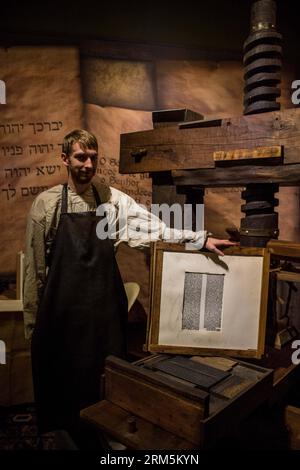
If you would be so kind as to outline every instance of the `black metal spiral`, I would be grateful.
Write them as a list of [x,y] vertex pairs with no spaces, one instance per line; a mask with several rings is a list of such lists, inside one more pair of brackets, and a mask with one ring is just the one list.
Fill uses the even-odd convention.
[[251,32],[244,44],[244,78],[245,82],[244,93],[244,115],[276,110],[280,109],[280,105],[276,100],[280,95],[280,89],[276,87],[281,81],[282,53],[282,36],[276,30],[276,4],[274,0],[258,0],[252,5],[251,16]]
[[242,192],[242,198],[247,202],[241,206],[241,211],[245,213],[245,218],[241,218],[240,237],[241,246],[249,246],[264,247],[271,238],[275,239],[278,238],[279,233],[278,226],[278,213],[273,210],[278,204],[278,200],[275,196],[275,193],[278,192],[279,188],[278,184],[267,184],[263,185],[259,184],[249,184],[246,189]]
[[[252,6],[251,13],[251,32],[244,44],[244,77],[245,81],[244,96],[244,115],[280,110],[280,104],[275,100],[281,95],[279,85],[281,80],[282,50],[281,46],[282,36],[276,30],[276,3],[272,0],[255,0]],[[270,238],[278,238],[278,213],[274,210],[278,203],[275,194],[279,189],[278,184],[249,184],[242,193],[242,197],[245,201],[241,209],[245,216],[241,221],[240,234],[241,246],[264,247]]]

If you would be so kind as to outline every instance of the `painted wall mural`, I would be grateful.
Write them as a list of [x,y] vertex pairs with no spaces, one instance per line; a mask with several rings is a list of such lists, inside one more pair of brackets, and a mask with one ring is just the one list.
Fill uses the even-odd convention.
[[[99,164],[96,176],[102,181],[127,193],[139,202],[150,207],[152,195],[151,182],[147,175],[120,175],[118,171],[120,137],[121,133],[152,129],[152,110],[184,107],[203,114],[205,118],[220,118],[242,114],[243,78],[241,61],[192,60],[160,58],[137,60],[116,57],[113,50],[110,58],[107,48],[104,55],[80,51],[77,47],[51,46],[19,46],[0,50],[0,79],[1,83],[0,126],[0,230],[3,249],[0,254],[0,274],[14,272],[16,252],[24,248],[26,217],[34,197],[46,188],[65,181],[66,173],[60,162],[61,143],[63,136],[74,128],[85,127],[97,136],[100,146]],[[224,236],[226,227],[239,226],[241,201],[239,188],[221,190],[212,188],[206,191],[205,202],[205,226],[218,236]],[[139,280],[141,287],[140,299],[146,311],[148,307],[148,262],[144,253],[121,246],[118,257],[124,280]],[[280,222],[281,238],[300,241],[299,216],[299,188],[282,188],[280,192]],[[292,69],[285,65],[283,74],[281,107],[291,107],[291,83],[295,77]]]
[[2,249],[0,255],[0,273],[7,273],[15,271],[16,253],[24,248],[26,217],[33,200],[40,192],[65,180],[66,176],[60,160],[62,138],[69,130],[82,126],[83,110],[79,72],[79,56],[77,48],[53,47],[24,47],[0,48],[0,76],[6,86],[6,104],[0,106],[0,228]]

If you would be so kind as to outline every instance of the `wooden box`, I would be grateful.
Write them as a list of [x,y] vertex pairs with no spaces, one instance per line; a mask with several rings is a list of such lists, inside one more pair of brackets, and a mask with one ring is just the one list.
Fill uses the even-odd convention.
[[[105,370],[105,401],[91,407],[90,413],[85,411],[83,417],[97,416],[98,425],[119,440],[134,448],[138,448],[137,435],[142,432],[145,424],[150,423],[160,430],[164,430],[181,440],[183,448],[193,447],[197,448],[210,447],[219,438],[223,436],[269,397],[272,389],[273,379],[273,371],[258,366],[224,357],[200,356],[185,357],[164,355],[151,355],[151,356],[132,364],[112,356],[107,358]],[[96,406],[107,408],[109,403],[114,414],[120,409],[120,419],[115,421],[111,429],[105,422],[105,414],[97,413]],[[124,429],[125,416],[137,419],[136,430]],[[130,433],[133,439],[131,444]],[[124,409],[128,414],[124,414]]]
[[[161,298],[164,287],[163,268],[166,253],[186,253],[187,257],[195,257],[196,262],[192,272],[197,272],[199,258],[212,255],[193,252],[189,254],[174,244],[156,243],[152,258],[151,284],[152,282],[151,311],[148,326],[146,349],[153,354],[132,364],[111,356],[107,358],[105,370],[103,400],[81,412],[82,418],[109,434],[129,448],[136,449],[174,449],[209,448],[214,447],[217,441],[234,431],[239,430],[239,424],[264,402],[270,404],[286,390],[296,369],[295,365],[291,364],[292,349],[277,351],[269,347],[266,355],[259,361],[257,360],[264,354],[269,276],[274,273],[288,280],[298,278],[294,272],[289,272],[287,277],[287,262],[300,261],[300,245],[279,241],[271,241],[265,249],[235,247],[225,252],[247,266],[247,258],[258,258],[259,274],[255,286],[260,286],[256,301],[257,330],[253,332],[256,347],[240,349],[233,345],[229,348],[203,347],[200,336],[197,347],[190,345],[167,344],[160,340],[162,307]],[[171,286],[174,292],[173,313],[176,317],[178,298],[177,291]],[[249,275],[248,277],[248,289],[254,288]],[[169,269],[172,276],[177,268],[174,264],[174,270]],[[237,301],[232,295],[232,304]],[[226,256],[219,261],[226,262]],[[241,310],[244,305],[238,304]],[[248,358],[242,360],[236,357]],[[172,323],[172,315],[169,318]]]

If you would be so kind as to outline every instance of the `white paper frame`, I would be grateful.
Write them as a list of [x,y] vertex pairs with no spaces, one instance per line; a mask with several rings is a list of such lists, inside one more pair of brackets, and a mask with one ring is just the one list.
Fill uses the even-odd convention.
[[[197,350],[231,351],[237,355],[244,356],[260,357],[264,347],[268,282],[268,272],[266,276],[266,266],[269,268],[264,249],[233,249],[231,253],[221,258],[213,254],[185,251],[181,248],[177,251],[173,248],[169,250],[159,249],[161,260],[153,270],[152,301],[152,312],[156,318],[151,318],[151,330],[148,343],[151,352],[166,352],[170,351],[195,354]],[[204,329],[194,330],[182,330],[182,319],[184,292],[184,278],[186,272],[224,275],[224,285],[221,327],[220,331],[208,331]],[[252,256],[251,251],[260,253]]]

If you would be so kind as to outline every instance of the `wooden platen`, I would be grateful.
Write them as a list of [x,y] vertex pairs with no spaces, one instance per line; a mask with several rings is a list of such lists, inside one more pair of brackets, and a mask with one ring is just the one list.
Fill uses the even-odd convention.
[[151,363],[146,363],[146,367],[156,370],[164,372],[192,383],[204,390],[208,390],[222,380],[229,376],[230,373],[221,371],[218,369],[207,365],[194,362],[187,358],[180,356],[176,356],[172,358],[161,357],[161,360],[152,366]]

